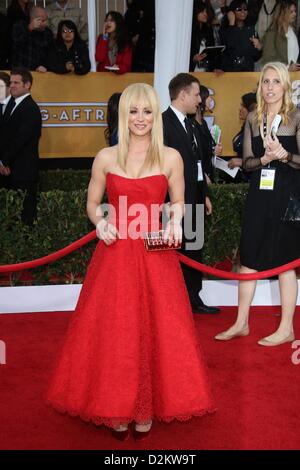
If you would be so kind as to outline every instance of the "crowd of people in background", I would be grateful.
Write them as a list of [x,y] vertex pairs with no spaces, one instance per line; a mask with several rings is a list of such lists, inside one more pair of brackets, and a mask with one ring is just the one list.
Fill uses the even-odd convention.
[[[296,34],[297,3],[293,0],[194,0],[191,44],[190,71],[210,71],[223,72],[260,70],[266,62],[278,60],[287,65],[290,71],[300,70],[298,62],[300,33]],[[46,8],[34,5],[28,0],[11,0],[6,13],[0,13],[0,69],[11,70],[17,68],[44,73],[49,71],[59,74],[70,74],[85,75],[91,70],[87,22],[82,10],[74,0],[59,0],[46,3]],[[117,11],[107,11],[101,33],[97,39],[95,54],[98,72],[112,71],[119,74],[130,72],[154,72],[155,36],[155,0],[127,0],[127,9],[124,15]],[[202,101],[193,119],[205,143],[205,172],[208,184],[215,181],[214,156],[222,156],[222,145],[214,142],[204,115],[210,112],[210,92],[201,82],[200,92]],[[240,117],[243,125],[240,131],[233,139],[233,149],[237,155],[228,162],[229,169],[240,168],[234,182],[247,181],[249,176],[242,171],[242,153],[244,125],[247,114],[256,106],[255,90],[250,90],[241,99]],[[114,93],[110,98],[108,103],[106,139],[109,145],[114,145],[118,142],[117,109],[121,93]],[[219,49],[210,54],[203,52],[206,48],[214,48],[214,46],[225,46],[224,50]],[[232,182],[232,178],[222,174],[221,180]]]
[[[195,0],[194,4],[193,27],[191,48],[190,71],[208,71],[221,70],[227,72],[260,70],[264,64],[270,61],[280,61],[286,64],[291,71],[299,70],[299,31],[297,38],[296,29],[297,2],[293,0],[233,0],[229,3],[224,0]],[[206,47],[225,46],[224,50],[214,54],[208,54],[203,52]]]
[[[249,71],[260,70],[265,63],[276,60],[286,64],[292,72],[299,69],[299,42],[300,34],[296,30],[297,2],[292,0],[194,0],[194,6],[191,44],[190,71]],[[27,67],[30,71],[85,74],[89,72],[91,67],[89,58],[87,21],[77,3],[72,0],[59,0],[46,4],[46,8],[30,4],[29,0],[12,0],[5,13],[0,13],[0,68],[4,70],[16,67]],[[120,74],[128,72],[154,72],[155,36],[155,0],[127,0],[127,9],[124,15],[117,11],[107,12],[101,34],[97,38],[95,59],[97,63],[97,71],[113,71]],[[208,53],[204,50],[215,46],[225,46]]]
[[91,67],[87,42],[87,25],[80,8],[75,7],[73,3],[66,0],[59,0],[49,5],[46,9],[41,6],[34,6],[27,0],[12,0],[7,10],[6,16],[1,12],[0,67],[5,70],[10,70],[16,67],[26,68],[31,71],[44,72],[51,71],[57,73],[73,73],[81,74],[88,73]]
[[[87,74],[91,68],[88,46],[88,37],[87,22],[81,10],[73,0],[62,0],[54,1],[45,7],[32,5],[28,0],[12,0],[5,13],[0,13],[0,69],[7,70],[16,67],[24,67],[32,71],[45,72]],[[153,72],[154,68],[155,36],[155,27],[154,0],[144,1],[128,0],[125,15],[115,11],[109,11],[106,15],[102,31],[97,39],[96,50],[97,71],[113,70],[118,73],[135,72]]]
[[[194,4],[191,43],[190,71],[247,71],[260,70],[266,62],[278,60],[287,65],[290,71],[300,70],[298,62],[300,33],[296,34],[297,3],[292,0],[194,0]],[[0,67],[5,70],[20,68],[32,71],[83,75],[92,70],[88,45],[87,23],[80,7],[72,0],[58,0],[46,4],[46,8],[30,4],[29,0],[11,0],[6,15],[0,13]],[[124,15],[116,11],[107,11],[101,33],[97,39],[95,56],[98,72],[112,71],[119,74],[130,72],[154,72],[155,36],[155,0],[127,0],[127,9]],[[200,92],[202,101],[194,118],[194,122],[205,143],[205,172],[208,184],[215,181],[214,156],[222,156],[222,145],[216,145],[212,137],[204,115],[210,112],[210,92],[201,82]],[[121,93],[115,93],[110,97],[108,105],[106,139],[109,145],[115,145],[118,140],[117,117],[117,108]],[[238,155],[227,162],[230,169],[240,168],[234,182],[247,181],[249,176],[242,170],[243,123],[241,130],[233,139],[233,149]],[[253,89],[241,97],[240,119],[245,123],[246,116],[256,105],[256,97]],[[224,50],[210,54],[202,53],[205,49],[215,46],[225,46]],[[232,182],[232,178],[222,173],[221,180]]]
[[[300,70],[298,62],[300,33],[296,34],[297,3],[293,0],[194,0],[194,4],[191,43],[190,71],[247,71],[260,70],[266,62],[278,60],[287,65],[290,71]],[[81,10],[73,0],[58,0],[46,4],[46,8],[30,4],[29,0],[11,0],[6,15],[0,13],[0,68],[7,70],[13,70],[17,68],[44,73],[49,71],[59,74],[71,74],[83,75],[92,70],[88,45],[87,23]],[[124,15],[116,11],[107,11],[101,33],[97,39],[95,56],[98,72],[112,71],[119,74],[130,72],[154,72],[155,36],[155,0],[127,0],[127,9]],[[192,117],[199,133],[203,137],[205,172],[208,184],[215,181],[214,157],[222,155],[222,144],[214,142],[204,115],[210,112],[210,92],[201,79],[200,95],[201,101],[196,115]],[[233,150],[238,155],[227,162],[230,169],[240,168],[234,182],[248,181],[248,175],[242,170],[242,154],[244,126],[247,115],[256,107],[256,98],[255,89],[241,97],[240,118],[243,124],[241,130],[233,139]],[[117,114],[120,93],[113,93],[108,102],[106,140],[109,145],[115,145],[118,141]],[[215,46],[226,46],[223,51],[218,50],[211,54],[207,54],[202,51]],[[217,172],[217,181],[233,181],[232,177],[221,173],[221,180]]]

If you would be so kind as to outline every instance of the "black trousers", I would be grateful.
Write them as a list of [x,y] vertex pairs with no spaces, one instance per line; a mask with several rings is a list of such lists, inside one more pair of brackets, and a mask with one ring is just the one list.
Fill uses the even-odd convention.
[[[199,292],[202,288],[202,272],[181,263],[182,270],[189,296],[190,301],[192,305],[197,305],[199,302]],[[188,250],[185,248],[186,242],[190,243],[194,240],[186,240],[183,233],[183,241],[182,246],[181,253],[191,259],[198,262],[202,262],[202,249],[194,250]],[[193,214],[192,227],[193,231],[195,231],[196,225],[196,219],[195,214]],[[185,226],[185,219],[183,219],[183,229]]]
[[9,189],[16,190],[20,190],[25,192],[21,217],[22,222],[27,225],[33,225],[33,223],[37,217],[37,201],[38,185],[38,181],[25,181],[17,180],[9,176],[7,187]]
[[[181,267],[185,281],[190,301],[192,305],[198,304],[199,300],[199,292],[202,288],[202,272],[201,272],[182,263],[181,262]],[[182,254],[198,262],[202,262],[202,254],[201,250],[192,252],[183,250],[180,250]]]

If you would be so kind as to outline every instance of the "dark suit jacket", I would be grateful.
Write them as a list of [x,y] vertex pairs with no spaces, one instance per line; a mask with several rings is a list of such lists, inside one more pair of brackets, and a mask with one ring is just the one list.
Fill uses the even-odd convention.
[[199,131],[202,147],[203,158],[202,159],[203,167],[203,171],[209,176],[212,181],[213,179],[213,165],[212,163],[214,155],[214,150],[215,144],[208,127],[206,120],[203,118],[201,124],[195,120],[195,125]]
[[[197,141],[199,154],[194,155],[191,142],[181,123],[170,107],[162,114],[163,119],[164,135],[164,144],[175,149],[180,153],[184,163],[185,197],[185,204],[191,204],[193,216],[193,230],[195,230],[196,219],[194,209],[196,209],[196,204],[204,204],[205,197],[207,194],[207,186],[205,176],[203,182],[197,182],[198,172],[197,160],[202,160],[202,150],[199,131],[193,124],[193,131]],[[182,252],[187,256],[197,261],[201,262],[201,250],[187,250],[185,236],[183,236]],[[200,273],[195,270],[196,276],[194,280],[186,280],[188,290],[199,290],[200,286],[199,281],[200,277]],[[186,271],[185,266],[183,266],[183,271]]]
[[207,194],[207,186],[205,178],[203,182],[197,182],[198,171],[197,160],[202,160],[201,142],[199,132],[195,125],[193,129],[197,141],[199,153],[197,156],[194,156],[190,139],[176,115],[170,107],[162,114],[164,133],[164,141],[165,145],[174,148],[180,153],[184,163],[185,195],[185,204],[191,204],[204,203],[204,199]]
[[11,115],[6,121],[2,120],[0,134],[0,159],[5,166],[9,166],[11,171],[11,179],[14,180],[30,182],[38,180],[39,153],[38,148],[39,141],[41,134],[41,129],[42,123],[40,109],[31,96],[27,96],[15,109]]

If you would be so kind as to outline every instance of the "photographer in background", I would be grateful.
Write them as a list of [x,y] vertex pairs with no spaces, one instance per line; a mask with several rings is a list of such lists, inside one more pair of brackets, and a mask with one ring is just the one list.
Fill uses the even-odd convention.
[[58,74],[73,73],[80,75],[87,74],[91,68],[88,49],[85,43],[81,38],[74,22],[70,20],[64,20],[59,23],[58,28],[56,41],[49,51],[47,62],[47,70]]

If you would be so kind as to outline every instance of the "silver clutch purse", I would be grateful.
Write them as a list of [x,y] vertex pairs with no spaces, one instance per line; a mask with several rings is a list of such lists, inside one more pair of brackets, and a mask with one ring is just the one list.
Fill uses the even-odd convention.
[[144,241],[145,247],[148,251],[157,251],[161,250],[180,249],[181,247],[181,242],[179,243],[175,246],[175,241],[173,240],[171,245],[168,244],[168,241],[164,241],[163,236],[164,236],[164,232],[165,231],[161,230],[157,232],[149,232],[145,233],[144,237]]

